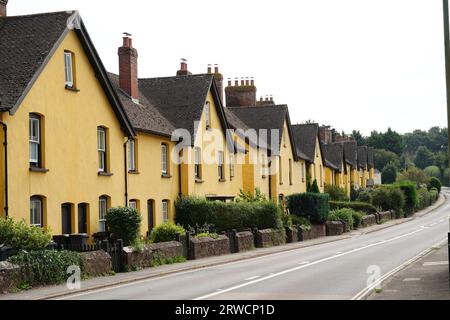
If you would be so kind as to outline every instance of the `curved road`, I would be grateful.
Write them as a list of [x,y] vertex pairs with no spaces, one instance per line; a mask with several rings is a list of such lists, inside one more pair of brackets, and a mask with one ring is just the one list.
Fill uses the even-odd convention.
[[[356,236],[348,239],[247,260],[145,280],[133,283],[67,296],[61,299],[72,299],[76,300],[89,299],[109,300],[113,299],[194,300],[218,299],[223,300],[246,300],[260,299],[264,300],[289,299],[353,299],[365,289],[377,275],[384,276],[426,250],[447,239],[449,228],[450,200],[446,200],[442,206],[426,216],[373,233]],[[445,195],[450,196],[450,189],[443,189]]]

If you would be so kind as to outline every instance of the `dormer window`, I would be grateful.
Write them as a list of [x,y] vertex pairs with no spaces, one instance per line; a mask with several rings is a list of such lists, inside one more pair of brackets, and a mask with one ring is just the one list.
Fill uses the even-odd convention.
[[208,130],[211,126],[211,118],[210,107],[210,103],[208,102],[206,102],[205,109],[205,121],[206,129]]
[[75,87],[74,78],[73,59],[74,61],[73,53],[68,51],[64,51],[65,75],[65,84],[67,88],[73,88]]

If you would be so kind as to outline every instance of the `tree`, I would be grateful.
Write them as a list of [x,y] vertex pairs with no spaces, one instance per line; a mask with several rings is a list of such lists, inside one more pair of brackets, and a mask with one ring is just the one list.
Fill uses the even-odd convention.
[[433,154],[427,147],[423,146],[422,146],[418,148],[414,162],[417,167],[421,169],[423,169],[432,165],[433,165],[435,159]]
[[319,189],[317,180],[315,179],[313,182],[313,183],[310,190],[311,193],[320,193],[320,189]]
[[374,153],[374,160],[376,169],[380,171],[382,171],[387,164],[391,162],[392,163],[398,168],[400,168],[400,159],[397,154],[393,153],[393,152],[382,149],[376,149]]
[[362,146],[366,145],[366,143],[365,139],[361,133],[360,132],[360,131],[353,130],[352,135],[353,137],[357,143],[357,145]]
[[441,172],[439,167],[435,166],[430,166],[426,168],[425,167],[424,171],[429,177],[433,177],[440,178],[441,176]]
[[440,194],[442,186],[442,185],[439,179],[438,179],[434,177],[432,178],[431,178],[428,185],[428,189],[431,190],[432,188],[436,188]]
[[423,184],[427,184],[429,180],[429,176],[423,171],[417,167],[411,166],[406,170],[399,175],[398,176],[397,181],[400,182],[410,181],[414,182],[418,185]]
[[366,142],[368,146],[373,147],[376,149],[384,149],[393,152],[399,156],[403,153],[404,147],[403,139],[401,135],[394,131],[390,128],[384,133],[380,133],[376,131],[372,132],[370,137],[366,138]]
[[391,162],[385,166],[385,167],[382,172],[382,183],[385,184],[392,184],[396,181],[397,177],[397,169],[396,165]]

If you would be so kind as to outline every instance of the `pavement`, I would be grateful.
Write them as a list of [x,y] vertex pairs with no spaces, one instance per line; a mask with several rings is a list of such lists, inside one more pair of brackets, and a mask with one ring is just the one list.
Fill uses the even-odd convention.
[[237,300],[242,299],[351,299],[363,289],[367,289],[367,271],[369,266],[378,265],[381,271],[392,270],[424,250],[431,247],[447,235],[450,204],[443,195],[434,206],[417,213],[414,217],[391,221],[381,225],[377,225],[337,237],[329,237],[277,247],[253,250],[249,252],[191,261],[181,264],[169,265],[106,277],[84,280],[80,290],[70,290],[64,285],[33,289],[28,291],[0,296],[0,300],[83,299],[212,299],[216,298]]
[[432,248],[430,252],[390,278],[377,289],[379,290],[374,290],[367,298],[367,300],[450,300],[449,256],[448,242],[445,242],[443,245]]

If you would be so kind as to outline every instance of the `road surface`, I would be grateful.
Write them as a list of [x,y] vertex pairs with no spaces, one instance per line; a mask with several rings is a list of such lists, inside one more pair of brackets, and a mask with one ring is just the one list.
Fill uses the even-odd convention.
[[[229,300],[259,299],[263,300],[290,299],[350,299],[361,297],[360,293],[377,279],[400,267],[421,253],[446,239],[449,229],[450,200],[446,200],[442,206],[426,216],[370,234],[362,234],[348,239],[227,264],[165,276],[63,297],[61,299],[84,300],[126,300],[130,299],[143,300],[206,300],[210,299]],[[446,189],[442,191],[450,197],[450,191]]]

